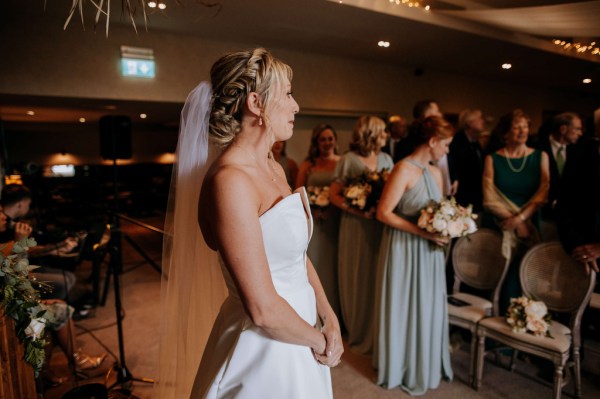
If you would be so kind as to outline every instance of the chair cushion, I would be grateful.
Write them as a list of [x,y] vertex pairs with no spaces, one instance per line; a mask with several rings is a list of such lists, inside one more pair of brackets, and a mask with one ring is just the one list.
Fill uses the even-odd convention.
[[452,318],[456,318],[468,321],[472,323],[476,323],[483,318],[487,316],[491,313],[492,304],[490,301],[480,297],[464,293],[457,293],[452,296],[462,301],[469,303],[469,306],[456,306],[450,303],[448,305],[448,312],[451,325],[452,323]]
[[[566,326],[553,320],[550,326],[550,332],[553,338],[545,337],[537,337],[528,333],[516,333],[512,331],[512,327],[507,323],[505,317],[491,317],[483,319],[479,323],[479,330],[483,329],[487,332],[492,332],[504,336],[510,340],[518,340],[529,345],[540,347],[554,352],[565,353],[569,351],[571,339],[570,329]],[[502,337],[497,337],[500,341]]]

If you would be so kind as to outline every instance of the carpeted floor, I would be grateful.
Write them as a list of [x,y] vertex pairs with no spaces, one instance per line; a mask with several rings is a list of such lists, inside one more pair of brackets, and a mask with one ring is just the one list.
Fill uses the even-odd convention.
[[[121,279],[124,341],[124,359],[130,376],[137,378],[156,378],[156,361],[158,349],[158,308],[160,293],[160,275],[146,263],[141,255],[134,250],[130,244],[124,241],[123,248],[123,260],[124,272]],[[506,368],[496,366],[490,359],[486,362],[483,387],[478,393],[466,384],[469,358],[468,345],[464,345],[451,356],[455,376],[452,382],[443,382],[438,389],[429,391],[424,398],[476,398],[496,399],[505,398],[550,398],[552,393],[551,386],[543,383],[536,375],[539,370],[527,359],[518,361],[515,372],[510,372]],[[96,308],[93,317],[76,322],[77,343],[87,354],[96,354],[107,351],[111,352],[100,368],[89,373],[88,379],[77,379],[71,376],[69,381],[57,387],[47,389],[44,398],[57,399],[75,386],[95,382],[105,382],[105,376],[119,356],[118,336],[115,321],[114,293],[111,286],[108,293],[106,305]],[[341,399],[390,398],[406,398],[411,397],[399,389],[386,390],[374,384],[376,373],[371,366],[371,359],[346,350],[341,365],[332,370],[334,396]],[[123,229],[144,251],[148,256],[159,264],[162,238],[159,234],[124,222]],[[598,376],[583,372],[583,395],[589,398],[600,397],[600,380]],[[60,349],[54,348],[49,366],[55,375],[70,375],[66,359]],[[139,398],[151,398],[152,384],[133,382],[132,393]],[[79,279],[83,282],[90,272],[90,262],[84,262],[77,270]],[[161,224],[160,218],[150,218],[143,221],[160,228]],[[564,389],[565,397],[572,396],[573,388],[572,383]],[[114,371],[108,378],[107,385],[113,384],[116,380]],[[114,394],[113,397],[127,397]]]

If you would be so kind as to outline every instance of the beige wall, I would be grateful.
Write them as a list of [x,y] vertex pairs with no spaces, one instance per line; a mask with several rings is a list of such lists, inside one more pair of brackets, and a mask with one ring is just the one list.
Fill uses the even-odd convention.
[[[0,67],[0,94],[14,94],[132,100],[183,102],[188,92],[202,79],[207,79],[210,65],[218,56],[226,51],[254,46],[261,43],[228,43],[155,31],[135,35],[130,27],[112,26],[109,37],[105,37],[103,32],[94,33],[90,25],[84,32],[75,20],[66,32],[62,30],[62,23],[46,18],[20,20],[18,16],[0,16],[0,54],[4,54]],[[455,113],[466,107],[479,107],[493,119],[515,107],[522,107],[532,116],[534,130],[539,125],[543,110],[574,110],[590,116],[597,105],[574,93],[547,89],[535,84],[510,84],[443,72],[443,65],[437,70],[425,70],[424,76],[414,76],[412,68],[318,54],[303,53],[288,49],[272,49],[275,54],[290,64],[294,70],[293,90],[300,107],[312,115],[317,110],[325,114],[332,110],[348,111],[350,116],[345,118],[319,117],[304,115],[299,122],[296,136],[289,143],[288,150],[291,156],[300,161],[306,152],[309,132],[313,122],[326,121],[338,126],[344,148],[347,142],[354,115],[369,111],[381,113],[398,113],[409,116],[414,102],[426,98],[436,98],[444,112]],[[156,60],[156,78],[152,80],[124,78],[119,75],[119,51],[121,45],[153,48]]]

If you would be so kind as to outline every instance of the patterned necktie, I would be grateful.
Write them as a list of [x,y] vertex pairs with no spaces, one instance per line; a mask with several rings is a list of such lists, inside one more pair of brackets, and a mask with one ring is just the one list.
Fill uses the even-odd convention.
[[556,162],[559,175],[562,175],[563,169],[564,169],[565,159],[563,154],[564,150],[564,146],[560,146],[557,151],[556,156]]

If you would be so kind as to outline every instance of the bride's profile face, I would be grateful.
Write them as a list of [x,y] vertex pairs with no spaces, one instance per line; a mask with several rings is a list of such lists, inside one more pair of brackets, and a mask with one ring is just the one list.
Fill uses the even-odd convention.
[[270,113],[270,127],[277,141],[284,141],[292,137],[295,118],[295,114],[299,111],[299,107],[292,95],[291,83],[289,81],[286,76],[283,81],[282,88],[273,99],[273,106]]

